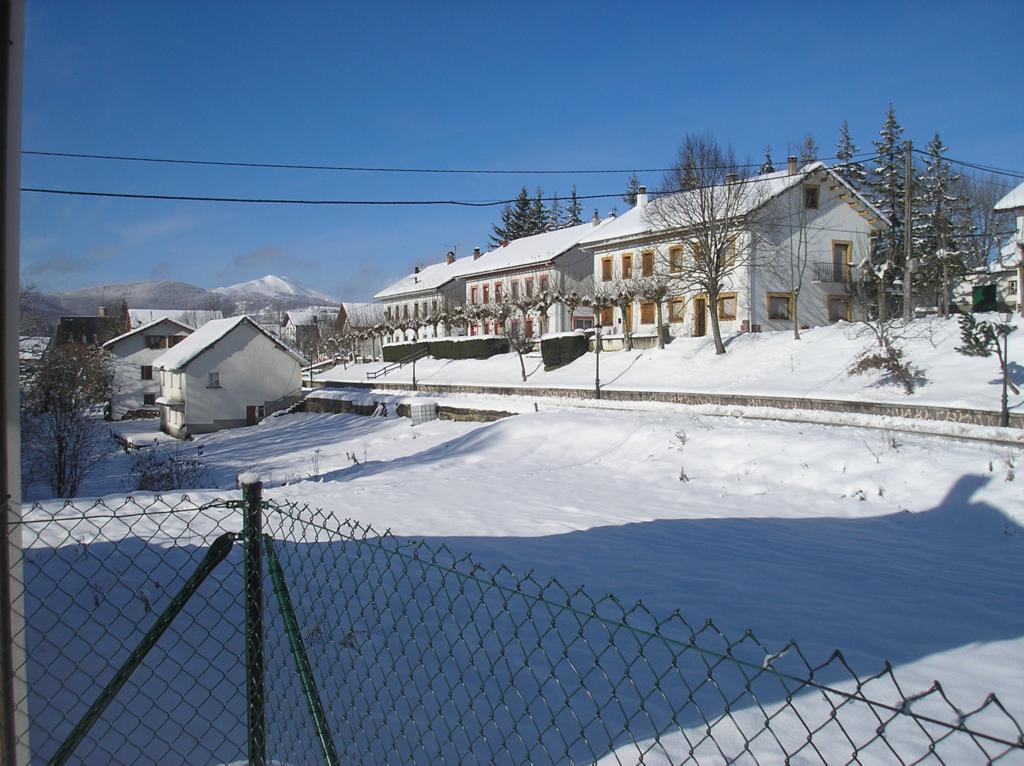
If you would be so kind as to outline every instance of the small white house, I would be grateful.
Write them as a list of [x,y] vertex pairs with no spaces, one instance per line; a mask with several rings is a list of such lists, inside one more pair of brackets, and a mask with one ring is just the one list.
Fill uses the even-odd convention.
[[308,362],[294,350],[261,328],[247,315],[211,321],[159,357],[152,366],[160,373],[160,395],[156,401],[161,407],[161,429],[178,438],[233,427],[255,424],[266,415],[286,407],[299,398],[301,385],[300,370]]
[[174,347],[193,332],[193,328],[181,322],[168,318],[159,318],[107,341],[103,346],[112,356],[114,372],[114,392],[111,402],[111,417],[115,419],[148,411],[154,416],[159,412],[155,401],[160,393],[159,377],[154,374],[154,362],[170,348]]

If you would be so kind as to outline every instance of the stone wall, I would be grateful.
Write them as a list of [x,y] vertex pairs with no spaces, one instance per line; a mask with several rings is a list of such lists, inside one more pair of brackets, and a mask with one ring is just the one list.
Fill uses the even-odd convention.
[[[862,414],[960,423],[985,426],[999,426],[999,411],[946,407],[910,403],[905,404],[734,394],[615,390],[603,389],[601,398],[612,401],[648,401],[687,405],[711,405],[738,406]],[[419,383],[416,391],[443,394],[473,394],[536,397],[555,397],[575,399],[594,399],[594,389],[539,387],[460,385]],[[317,381],[315,386],[322,388],[350,388],[377,389],[385,391],[412,391],[411,384],[390,382],[349,382]],[[1010,413],[1010,428],[1024,429],[1024,413]]]

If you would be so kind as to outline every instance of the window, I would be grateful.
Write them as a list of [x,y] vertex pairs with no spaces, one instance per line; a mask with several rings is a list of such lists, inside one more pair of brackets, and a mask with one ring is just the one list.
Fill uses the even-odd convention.
[[145,335],[145,344],[147,348],[154,349],[167,348],[167,336],[151,335]]
[[488,304],[490,301],[490,289],[489,285],[484,285],[482,288],[482,300],[483,304]]
[[669,322],[681,322],[685,321],[685,316],[684,312],[685,308],[685,300],[682,298],[674,298],[669,300],[668,306]]
[[170,336],[168,339],[168,346],[173,347],[185,339],[185,336]]
[[613,280],[613,262],[611,257],[604,257],[601,262],[601,279],[606,282]]
[[682,270],[683,266],[684,248],[680,246],[670,248],[669,253],[669,268],[670,272],[678,272]]
[[533,320],[528,318],[525,322],[525,328],[524,335],[528,338],[533,337]]
[[220,388],[219,372],[208,372],[208,379],[207,388]]
[[415,302],[414,307],[414,318],[418,318],[420,315],[420,304]]
[[141,366],[141,380],[153,380],[153,367],[150,365]]
[[533,278],[529,277],[525,279],[525,296],[529,298],[533,296],[533,286],[534,282]]
[[804,207],[807,209],[819,209],[819,186],[815,185],[808,185],[803,187],[804,191]]
[[622,279],[628,279],[632,278],[632,254],[628,253],[622,255]]
[[793,297],[792,293],[768,293],[767,300],[768,318],[771,320],[790,320],[792,317],[793,303]]
[[403,318],[409,319],[409,309],[408,304],[404,304],[402,308],[403,310]]
[[502,301],[502,283],[495,283],[494,288],[494,300],[496,304],[500,304]]
[[827,297],[828,322],[845,321],[851,321],[851,302],[849,296],[845,295],[831,295]]
[[478,303],[478,288],[474,286],[470,288],[470,301],[473,305]]
[[477,325],[472,323],[469,327],[469,336],[473,336],[477,335]]
[[641,254],[641,268],[642,276],[646,277],[650,277],[654,275],[654,252],[645,252]]
[[719,296],[718,308],[719,320],[735,320],[737,317],[737,299],[735,293],[724,293]]
[[614,309],[610,307],[601,310],[600,317],[600,322],[602,326],[612,326],[614,322]]
[[724,267],[730,267],[735,263],[736,255],[736,237],[731,237],[726,242],[722,254],[722,263]]
[[388,306],[385,311],[385,314],[386,318],[390,320],[392,317],[392,307]]
[[491,333],[491,326],[490,322],[485,322],[483,325],[483,334],[486,335],[490,335]]
[[1017,280],[1009,280],[1007,289],[1009,293],[1015,294],[1017,291]]
[[642,302],[640,305],[640,324],[655,324],[656,306],[655,302]]
[[594,321],[593,317],[585,316],[587,317],[573,317],[573,322],[572,324],[573,330],[583,330],[592,329],[594,326]]
[[517,299],[519,296],[519,284],[518,280],[513,280],[511,283],[511,293],[513,300]]
[[437,312],[438,308],[438,302],[435,298],[435,300],[431,301],[431,310],[435,313]]
[[548,291],[550,284],[550,280],[548,275],[541,275],[540,280],[540,291]]
[[143,405],[156,405],[156,395],[153,393],[145,393],[143,396]]

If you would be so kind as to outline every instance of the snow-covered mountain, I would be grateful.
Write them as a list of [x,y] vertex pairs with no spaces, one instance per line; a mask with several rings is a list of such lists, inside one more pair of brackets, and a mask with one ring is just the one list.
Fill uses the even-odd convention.
[[268,275],[261,278],[225,287],[214,288],[214,291],[236,300],[249,300],[257,297],[268,298],[272,300],[290,303],[299,302],[339,304],[339,300],[335,297],[302,285],[286,277],[272,275]]

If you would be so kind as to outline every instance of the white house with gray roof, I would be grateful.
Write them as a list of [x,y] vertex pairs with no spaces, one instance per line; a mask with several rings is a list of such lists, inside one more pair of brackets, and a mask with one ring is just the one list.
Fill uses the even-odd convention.
[[[729,207],[735,227],[734,247],[744,248],[743,264],[731,274],[716,306],[709,306],[707,296],[679,288],[664,299],[663,319],[671,336],[702,336],[710,332],[709,311],[717,311],[723,336],[737,332],[790,329],[793,325],[794,287],[799,287],[798,321],[801,326],[815,326],[851,319],[855,310],[851,294],[854,281],[860,278],[859,265],[869,257],[872,234],[887,229],[888,223],[882,214],[823,163],[815,162],[798,169],[793,157],[785,170],[744,179],[731,179],[726,183],[741,184],[743,197]],[[648,201],[646,193],[639,194],[636,205],[620,217],[581,239],[581,246],[591,254],[596,287],[635,277],[662,275],[671,285],[673,272],[685,272],[685,258],[693,258],[694,245],[689,232],[671,224],[667,206],[680,203],[679,196],[698,192],[682,192]],[[633,336],[656,338],[656,303],[637,301],[623,309],[605,308],[598,317],[612,348],[626,330]],[[787,265],[787,256],[798,251],[805,266],[796,275]]]
[[172,318],[157,318],[104,343],[102,347],[111,354],[114,372],[113,387],[114,391],[111,401],[111,417],[119,419],[129,416],[139,416],[154,417],[158,412],[156,400],[160,393],[159,376],[154,373],[154,362],[169,349],[174,347],[194,331],[192,327]]
[[[444,262],[422,267],[417,266],[412,273],[385,288],[373,296],[383,307],[384,319],[393,321],[412,320],[425,317],[443,305],[461,305],[465,303],[464,282],[459,278],[482,257],[479,248],[475,248],[472,256],[458,259],[453,252],[449,252]],[[395,332],[394,342],[411,339],[412,330]],[[434,331],[426,326],[416,331],[419,338],[433,337]]]
[[211,321],[156,359],[152,365],[159,373],[160,395],[155,402],[161,406],[161,429],[178,438],[256,423],[265,416],[298,400],[301,384],[300,371],[307,361],[282,341],[261,328],[247,315]]
[[1013,214],[1015,221],[1015,230],[999,249],[998,260],[999,267],[1005,271],[1015,272],[1012,277],[1007,279],[1008,288],[1012,288],[1014,305],[1017,312],[1024,315],[1024,183],[1021,183],[997,202],[993,209],[999,213]]
[[[609,218],[521,238],[491,250],[462,271],[460,278],[465,287],[464,297],[467,304],[476,305],[498,304],[530,297],[545,290],[589,292],[593,271],[593,256],[578,245],[585,236],[595,234],[615,219]],[[531,312],[526,318],[524,331],[527,337],[593,327],[593,313],[589,307],[577,306],[571,311],[561,303],[555,303],[542,314]],[[499,332],[490,321],[469,324],[469,335],[490,335]],[[513,321],[519,321],[519,317],[514,315]]]

